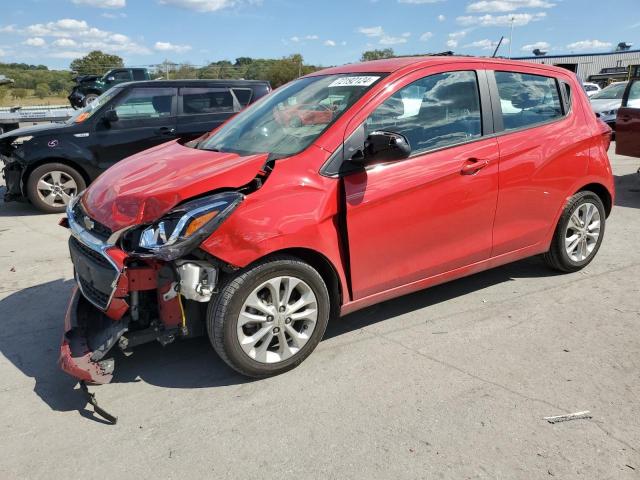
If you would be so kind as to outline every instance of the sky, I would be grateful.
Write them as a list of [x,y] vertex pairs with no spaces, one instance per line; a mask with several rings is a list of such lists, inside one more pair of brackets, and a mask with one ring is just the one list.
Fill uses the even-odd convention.
[[[490,55],[502,34],[506,37],[498,55],[521,56],[530,55],[535,47],[553,54],[610,51],[622,40],[640,47],[640,0],[457,0],[107,0],[0,0],[0,62],[20,62],[46,65],[51,68],[67,68],[71,60],[95,49],[120,55],[128,66],[154,65],[165,60],[202,66],[211,61],[247,56],[257,58],[277,58],[300,52],[306,63],[327,66],[355,62],[366,49],[392,48],[398,54],[414,54],[452,50],[457,54]],[[513,42],[509,46],[510,26],[513,22]]]

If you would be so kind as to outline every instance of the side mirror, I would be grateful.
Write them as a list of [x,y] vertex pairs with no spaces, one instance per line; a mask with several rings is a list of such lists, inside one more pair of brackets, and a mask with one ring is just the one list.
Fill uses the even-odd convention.
[[106,78],[106,82],[109,83],[113,83],[115,81],[115,77],[114,76],[110,76]]
[[111,109],[106,111],[104,116],[103,118],[106,123],[110,124],[118,121],[119,119],[118,115],[115,109]]
[[386,131],[374,131],[364,140],[364,150],[356,153],[351,157],[351,161],[362,165],[380,161],[384,162],[391,161],[401,160],[409,157],[411,153],[411,148],[407,139],[404,135],[398,133]]

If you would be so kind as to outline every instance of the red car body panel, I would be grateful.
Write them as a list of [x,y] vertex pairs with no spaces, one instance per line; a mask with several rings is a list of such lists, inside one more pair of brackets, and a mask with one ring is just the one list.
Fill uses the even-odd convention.
[[[358,100],[307,149],[294,156],[277,160],[261,188],[255,189],[199,248],[233,267],[242,268],[273,253],[285,251],[307,252],[325,259],[334,269],[341,291],[340,313],[346,314],[369,305],[549,250],[557,222],[569,197],[587,186],[599,189],[609,210],[614,198],[613,178],[607,155],[609,133],[591,113],[587,98],[574,75],[560,68],[501,60],[440,57],[392,59],[327,69],[310,76],[341,73],[389,73]],[[517,131],[503,131],[454,146],[379,165],[339,178],[319,174],[324,164],[380,103],[404,86],[427,75],[454,70],[503,70],[551,76],[565,81],[572,89],[571,111],[561,119]],[[221,188],[237,188],[252,181],[267,162],[267,155],[241,156],[191,149],[172,141],[122,161],[103,174],[88,189],[82,202],[89,215],[113,230],[154,221],[182,201]],[[472,175],[461,175],[464,166],[480,160],[484,167]],[[67,360],[65,369],[75,375]]]
[[133,225],[147,223],[157,219],[182,201],[218,188],[237,188],[251,181],[266,162],[267,154],[254,155],[247,157],[242,157],[236,154],[208,151],[185,147],[176,141],[172,141],[145,151],[119,162],[99,176],[83,196],[83,206],[91,217],[114,231]]

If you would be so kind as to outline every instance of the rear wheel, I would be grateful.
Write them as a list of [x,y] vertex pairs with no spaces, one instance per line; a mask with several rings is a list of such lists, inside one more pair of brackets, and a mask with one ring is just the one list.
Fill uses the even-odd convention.
[[550,249],[544,256],[546,263],[554,269],[565,272],[572,272],[582,269],[591,262],[599,250],[604,234],[605,229],[606,213],[602,201],[594,192],[584,191],[576,194],[569,200],[559,220]]
[[70,166],[58,163],[49,163],[40,166],[33,170],[28,178],[26,187],[27,195],[32,204],[38,209],[46,213],[57,213],[64,212],[71,198],[86,188],[86,184],[81,174]]
[[330,301],[327,287],[318,272],[309,265],[293,257],[276,257],[259,263],[229,279],[209,308],[207,318],[208,333],[214,348],[221,358],[233,368],[244,375],[257,378],[280,374],[297,366],[313,351],[322,338],[329,319]]

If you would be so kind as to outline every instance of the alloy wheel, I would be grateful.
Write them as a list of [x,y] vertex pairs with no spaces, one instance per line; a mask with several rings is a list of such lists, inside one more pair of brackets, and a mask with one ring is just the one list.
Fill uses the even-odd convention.
[[579,205],[571,215],[565,231],[565,247],[568,257],[575,262],[582,262],[589,258],[597,245],[600,234],[601,220],[600,213],[597,207],[592,203],[587,202]]
[[71,175],[65,172],[55,170],[46,173],[37,181],[37,192],[42,201],[53,207],[60,207],[68,204],[72,196],[77,195],[78,188],[76,182]]
[[237,338],[242,349],[252,359],[261,363],[275,363],[283,361],[297,354],[310,339],[316,326],[318,315],[318,308],[316,296],[310,286],[301,279],[289,276],[278,276],[263,282],[249,294],[240,311],[237,324]]

